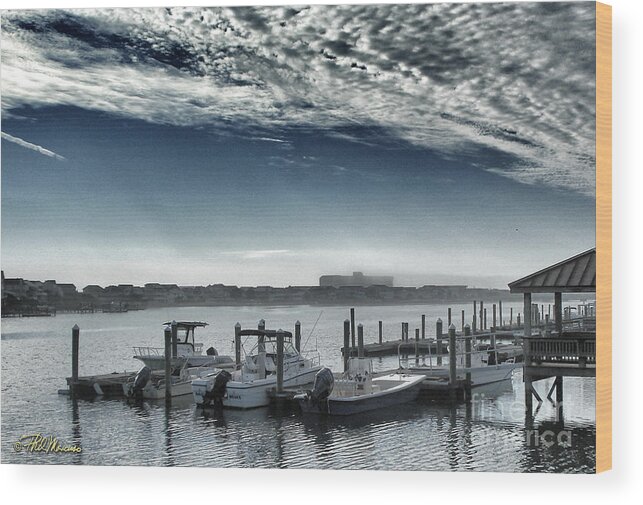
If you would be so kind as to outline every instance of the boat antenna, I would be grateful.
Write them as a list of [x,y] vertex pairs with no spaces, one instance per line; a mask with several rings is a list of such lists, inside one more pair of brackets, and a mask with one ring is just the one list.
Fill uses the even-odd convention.
[[319,315],[308,336],[303,348],[304,349],[306,348],[309,341],[320,319],[323,314],[323,310],[321,310]]

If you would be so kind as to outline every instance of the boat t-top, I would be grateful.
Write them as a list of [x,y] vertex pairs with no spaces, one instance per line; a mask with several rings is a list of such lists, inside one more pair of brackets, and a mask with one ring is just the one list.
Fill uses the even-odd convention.
[[[171,361],[172,368],[185,367],[196,367],[211,366],[226,369],[235,368],[234,360],[228,356],[220,356],[215,348],[211,347],[203,355],[203,343],[195,343],[195,329],[205,327],[208,323],[200,321],[171,321],[163,324],[163,326],[176,326],[177,337],[176,354]],[[161,348],[145,346],[134,346],[134,358],[141,361],[153,371],[165,369],[165,348]]]
[[227,371],[215,372],[207,376],[192,381],[192,391],[197,405],[206,405],[211,404],[244,409],[266,406],[270,403],[269,391],[275,388],[277,383],[278,343],[279,338],[283,338],[283,387],[293,387],[312,383],[316,374],[321,368],[319,361],[319,354],[314,351],[307,353],[301,353],[292,345],[292,333],[282,330],[269,330],[251,329],[239,331],[239,337],[256,337],[256,343],[250,352],[245,354],[245,358],[241,363],[239,369],[229,373]]

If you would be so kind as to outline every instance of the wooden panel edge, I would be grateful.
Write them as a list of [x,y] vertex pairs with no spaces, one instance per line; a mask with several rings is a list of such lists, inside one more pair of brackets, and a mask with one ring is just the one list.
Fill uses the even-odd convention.
[[596,2],[596,235],[597,257],[596,327],[597,335],[596,408],[596,473],[612,469],[612,6]]

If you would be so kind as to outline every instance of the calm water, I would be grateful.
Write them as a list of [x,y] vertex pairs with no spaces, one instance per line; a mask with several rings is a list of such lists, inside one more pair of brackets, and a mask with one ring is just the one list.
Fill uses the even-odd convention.
[[[245,327],[255,327],[260,318],[266,319],[266,328],[292,330],[295,319],[302,321],[302,345],[319,350],[323,363],[340,370],[343,321],[349,313],[345,308],[297,306],[293,307],[237,307],[156,309],[120,314],[59,315],[51,318],[3,319],[2,324],[2,463],[121,465],[157,465],[359,469],[593,472],[595,468],[595,384],[593,379],[565,378],[565,398],[563,419],[557,421],[554,407],[546,400],[537,412],[533,426],[525,426],[522,378],[518,371],[511,380],[479,390],[472,404],[451,407],[422,402],[348,419],[330,419],[302,416],[294,409],[279,411],[273,408],[218,412],[197,410],[190,397],[176,398],[168,409],[163,402],[128,403],[121,400],[76,401],[57,394],[70,372],[71,327],[77,322],[81,328],[80,375],[138,369],[140,363],[132,358],[132,345],[162,346],[162,322],[172,319],[205,320],[211,324],[197,335],[206,348],[212,345],[223,354],[233,354],[233,325],[238,321]],[[384,335],[398,338],[402,321],[408,321],[411,335],[420,323],[420,314],[427,314],[427,334],[433,335],[438,316],[446,322],[446,305],[357,307],[357,320],[365,325],[365,342],[377,340],[377,320],[384,320]],[[55,436],[61,443],[81,445],[81,454],[31,454],[13,451],[13,445],[22,435],[37,433]],[[472,305],[452,305],[455,325],[460,326],[460,309],[465,309],[469,320]],[[396,357],[375,361],[376,369],[396,367]],[[552,379],[535,384],[544,399]],[[510,303],[502,307],[508,317]],[[523,311],[516,303],[513,314]],[[315,332],[310,332],[321,313]]]

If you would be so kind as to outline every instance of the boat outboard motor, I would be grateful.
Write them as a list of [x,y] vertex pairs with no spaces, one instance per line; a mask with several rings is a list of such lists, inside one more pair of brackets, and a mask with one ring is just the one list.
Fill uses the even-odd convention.
[[226,388],[227,382],[231,380],[232,378],[231,374],[225,370],[221,370],[212,377],[212,387],[206,392],[204,400],[212,403],[216,406],[221,406],[223,398],[226,393]]
[[218,354],[217,350],[213,347],[209,347],[206,351],[206,355],[211,356],[217,356]]
[[135,377],[134,382],[132,389],[132,395],[136,395],[140,394],[151,378],[152,372],[150,367],[144,366],[137,374]]
[[328,367],[323,367],[317,372],[315,376],[313,388],[309,393],[309,399],[314,403],[318,403],[327,399],[333,390],[334,382],[334,377],[332,372]]

